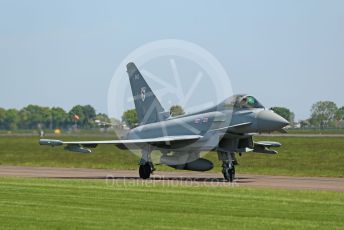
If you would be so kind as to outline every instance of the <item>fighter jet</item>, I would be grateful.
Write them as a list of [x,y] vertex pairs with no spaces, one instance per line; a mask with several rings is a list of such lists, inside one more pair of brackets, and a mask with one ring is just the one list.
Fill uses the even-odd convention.
[[271,110],[265,108],[255,97],[248,95],[235,95],[210,108],[194,113],[173,117],[164,109],[156,96],[134,63],[128,63],[127,70],[138,118],[138,126],[130,130],[124,139],[116,140],[92,141],[66,141],[46,139],[40,139],[39,144],[51,146],[65,146],[65,150],[82,153],[90,153],[91,149],[103,144],[116,146],[121,149],[140,150],[139,175],[141,179],[148,179],[155,170],[151,156],[152,150],[161,152],[160,163],[179,170],[208,171],[214,167],[212,162],[201,157],[200,153],[205,151],[212,152],[217,152],[218,158],[222,163],[222,172],[225,180],[231,182],[235,179],[235,166],[238,162],[235,154],[250,152],[269,154],[277,154],[277,151],[270,149],[274,147],[280,147],[281,143],[265,141],[253,142],[253,136],[258,133],[281,131],[289,122]]

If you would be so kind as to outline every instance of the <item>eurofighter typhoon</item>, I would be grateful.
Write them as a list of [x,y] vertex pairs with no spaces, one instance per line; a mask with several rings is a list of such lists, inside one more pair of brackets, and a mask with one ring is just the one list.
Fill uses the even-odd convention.
[[158,99],[145,80],[134,63],[128,63],[127,68],[128,74],[138,119],[138,126],[130,130],[125,138],[121,140],[87,141],[66,141],[46,139],[39,140],[39,145],[58,146],[65,146],[65,150],[83,153],[91,153],[90,148],[95,148],[99,145],[114,145],[121,149],[140,150],[141,156],[139,163],[139,177],[147,180],[155,169],[151,156],[152,150],[161,152],[160,163],[179,170],[208,171],[213,168],[213,163],[201,157],[200,152],[208,151],[217,152],[218,158],[222,163],[222,172],[225,180],[232,182],[235,177],[235,166],[237,162],[235,154],[250,152],[273,154],[278,153],[271,147],[280,147],[281,143],[265,141],[253,142],[253,135],[257,133],[280,131],[290,123],[286,120],[272,111],[265,108],[255,97],[248,95],[235,95],[212,107],[195,113],[172,117],[162,106]]

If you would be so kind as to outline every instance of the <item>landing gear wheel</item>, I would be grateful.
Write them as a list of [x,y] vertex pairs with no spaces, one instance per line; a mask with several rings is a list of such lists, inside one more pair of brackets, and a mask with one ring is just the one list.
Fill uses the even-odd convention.
[[150,164],[148,163],[143,164],[145,165],[140,165],[139,170],[139,174],[140,178],[145,179],[149,179],[152,172],[152,169]]
[[227,166],[223,168],[222,172],[225,180],[230,182],[232,183],[234,181],[235,177],[235,167],[233,163],[231,167],[230,168],[227,164]]

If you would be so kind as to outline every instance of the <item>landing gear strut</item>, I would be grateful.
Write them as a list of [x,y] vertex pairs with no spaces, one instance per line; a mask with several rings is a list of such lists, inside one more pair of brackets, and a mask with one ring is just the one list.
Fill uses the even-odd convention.
[[236,159],[235,158],[234,153],[230,153],[226,152],[218,151],[218,158],[223,162],[222,167],[223,168],[222,172],[225,180],[231,182],[233,182],[235,178],[235,166],[237,163]]
[[222,173],[223,173],[224,178],[226,181],[233,182],[235,178],[235,167],[233,163],[226,162],[228,163],[223,163],[222,167],[223,167]]
[[151,159],[151,152],[150,148],[147,148],[142,150],[142,157],[140,160],[139,165],[139,174],[140,178],[145,179],[149,179],[153,171],[154,173],[155,169]]

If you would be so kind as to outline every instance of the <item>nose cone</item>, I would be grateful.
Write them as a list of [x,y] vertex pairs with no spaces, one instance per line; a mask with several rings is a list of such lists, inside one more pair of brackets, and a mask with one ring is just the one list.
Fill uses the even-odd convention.
[[289,122],[285,119],[277,114],[270,110],[266,110],[259,112],[257,117],[258,121],[258,129],[261,131],[275,131],[279,130],[288,125],[289,125]]

